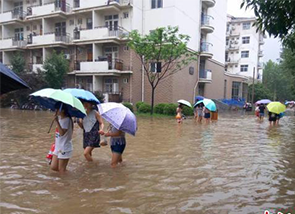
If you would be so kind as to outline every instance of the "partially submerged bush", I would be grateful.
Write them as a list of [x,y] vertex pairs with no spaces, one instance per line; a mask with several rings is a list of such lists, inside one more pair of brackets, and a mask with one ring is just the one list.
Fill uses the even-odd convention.
[[163,113],[167,115],[174,115],[176,114],[176,110],[178,106],[177,104],[166,104],[164,108],[164,109]]
[[164,109],[167,104],[163,103],[159,103],[161,104],[157,104],[154,109],[154,112],[157,114],[164,114]]
[[150,113],[151,111],[151,105],[144,103],[145,104],[141,104],[138,110],[139,113]]
[[123,102],[122,104],[126,107],[130,109],[131,111],[132,113],[133,111],[133,105],[131,103],[127,102]]

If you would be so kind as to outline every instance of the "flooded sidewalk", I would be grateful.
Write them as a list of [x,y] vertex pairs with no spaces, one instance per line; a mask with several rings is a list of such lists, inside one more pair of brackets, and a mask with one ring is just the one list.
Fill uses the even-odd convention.
[[49,170],[48,164],[45,158],[54,139],[54,132],[47,134],[48,129],[53,117],[52,113],[1,109],[0,122],[1,127],[0,180],[1,190],[0,213],[48,213],[52,214],[99,213],[153,213],[157,214],[164,213],[170,214],[185,213],[262,213],[266,210],[274,211],[288,209],[295,213],[295,117],[284,117],[278,127],[270,128],[267,119],[262,123],[258,122],[254,116],[235,114],[231,115],[221,114],[218,121],[208,125],[195,123],[192,119],[186,119],[182,125],[178,125],[174,118],[162,118],[158,119],[138,118],[138,128],[137,137],[127,136],[127,144],[124,156],[124,164],[116,169],[110,168],[111,152],[109,147],[96,148],[93,153],[94,163],[87,163],[83,155],[82,138],[82,130],[76,126],[73,139],[74,153],[68,166],[69,173],[62,177]]

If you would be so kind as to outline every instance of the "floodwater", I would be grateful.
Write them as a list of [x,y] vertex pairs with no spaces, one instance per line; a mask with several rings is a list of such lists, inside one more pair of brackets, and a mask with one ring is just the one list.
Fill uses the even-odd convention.
[[94,150],[95,163],[86,163],[83,156],[82,143],[82,131],[76,128],[74,134],[74,154],[68,166],[68,173],[63,176],[49,170],[45,157],[53,141],[53,132],[46,134],[53,115],[49,112],[37,112],[2,109],[0,118],[1,132],[0,179],[1,191],[0,214],[12,213],[16,214],[25,213],[67,214],[120,213],[153,213],[157,214],[164,213],[174,214],[179,213],[263,213],[266,208],[270,211],[285,210],[295,214],[295,117],[286,117],[281,120],[281,126],[270,129],[267,121],[260,123],[253,116],[231,115],[221,115],[218,122],[207,125],[194,123],[192,119],[187,119],[182,125],[178,125],[173,118],[158,119],[138,118],[139,129],[136,137],[127,136],[127,146],[123,157],[125,164],[115,169],[110,168],[111,153],[109,148],[105,147]]

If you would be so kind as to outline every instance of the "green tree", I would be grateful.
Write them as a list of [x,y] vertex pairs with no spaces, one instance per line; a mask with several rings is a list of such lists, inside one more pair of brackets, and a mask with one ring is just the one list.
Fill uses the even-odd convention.
[[[271,92],[264,86],[265,85],[261,83],[258,83],[254,84],[254,91],[255,89],[254,98],[254,103],[258,101],[258,100],[265,99],[272,99]],[[249,84],[248,92],[249,100],[252,100],[252,90],[253,84],[251,84],[250,86]]]
[[23,54],[22,54],[18,52],[15,54],[14,54],[11,60],[12,69],[15,73],[20,74],[24,74],[25,72],[25,60]]
[[136,52],[139,57],[146,76],[151,86],[152,91],[151,98],[151,114],[153,114],[154,107],[154,103],[155,91],[160,82],[179,71],[180,71],[185,67],[191,62],[197,59],[196,54],[188,50],[187,45],[189,40],[189,36],[181,34],[180,35],[178,27],[170,27],[165,28],[158,28],[147,35],[141,35],[136,31],[132,31],[129,36],[128,46]]
[[270,36],[279,37],[285,44],[293,49],[295,48],[295,5],[294,0],[243,0],[242,5],[241,3],[241,8],[245,7],[246,9],[250,8],[254,10],[255,15],[258,21],[254,24],[263,32],[268,32]]
[[44,63],[44,73],[45,81],[47,82],[48,86],[49,87],[57,89],[61,88],[64,84],[65,78],[67,73],[69,69],[69,64],[68,60],[64,57],[63,53],[58,54],[54,51],[51,56],[52,57],[47,58],[45,62]]
[[285,73],[286,74],[289,81],[290,85],[289,85],[291,93],[291,98],[289,98],[290,100],[293,99],[294,101],[295,97],[295,52],[292,52],[291,49],[287,48],[284,48],[282,53],[281,56],[281,65],[282,69]]

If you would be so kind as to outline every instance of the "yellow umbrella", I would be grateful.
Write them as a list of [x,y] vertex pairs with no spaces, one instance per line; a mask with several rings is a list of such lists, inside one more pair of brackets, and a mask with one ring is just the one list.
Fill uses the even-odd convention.
[[283,104],[279,102],[272,102],[268,104],[267,107],[268,111],[273,113],[278,114],[282,113],[286,110],[286,106]]

